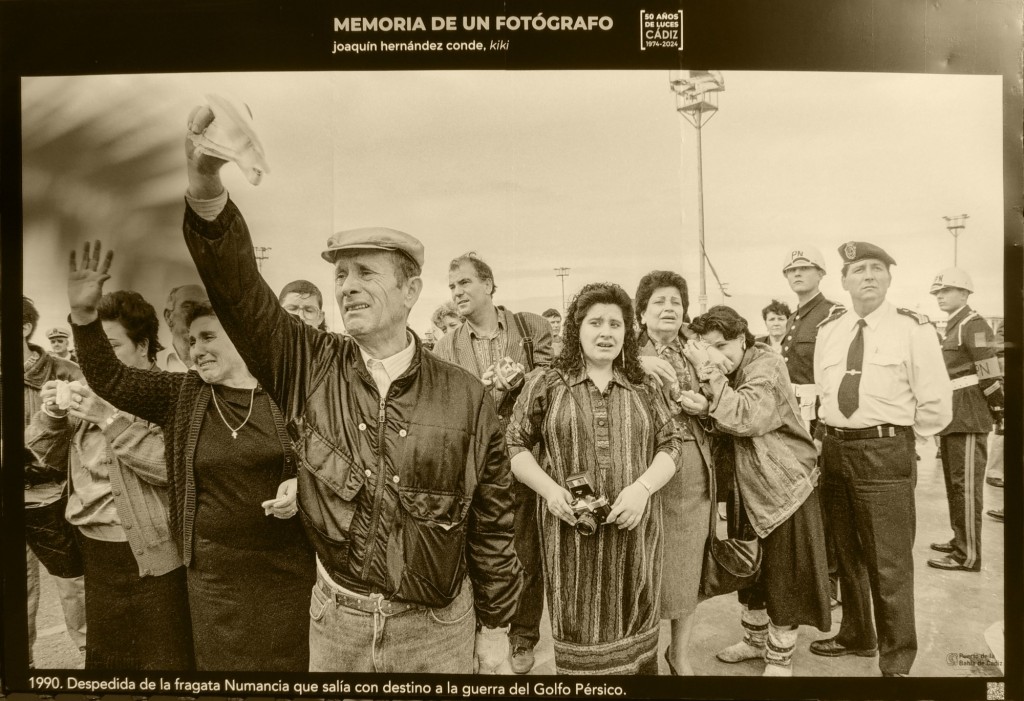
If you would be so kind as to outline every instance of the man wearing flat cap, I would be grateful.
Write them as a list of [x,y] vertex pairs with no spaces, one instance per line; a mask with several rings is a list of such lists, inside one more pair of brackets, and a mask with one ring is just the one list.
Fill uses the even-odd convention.
[[[310,603],[310,671],[474,673],[474,648],[482,671],[492,671],[506,657],[504,628],[515,613],[523,575],[513,545],[513,515],[510,467],[498,418],[484,386],[469,373],[426,352],[406,321],[422,290],[423,245],[411,235],[385,227],[341,231],[330,238],[322,258],[335,267],[335,293],[348,336],[320,331],[287,314],[259,273],[246,223],[223,187],[219,173],[225,160],[199,153],[186,138],[189,183],[184,224],[185,240],[219,318],[250,370],[285,413],[301,462],[298,478],[298,505],[306,530],[316,550],[318,577]],[[202,134],[214,118],[205,106],[193,112],[189,126],[191,134]]]
[[51,346],[50,355],[66,360],[77,363],[77,357],[75,351],[69,348],[69,342],[70,334],[68,330],[62,327],[56,327],[48,330],[46,334]]
[[843,263],[841,284],[851,297],[851,308],[831,314],[819,327],[814,356],[814,375],[821,399],[820,422],[815,436],[822,440],[822,489],[836,547],[843,588],[843,621],[837,637],[811,643],[811,653],[826,656],[878,656],[882,676],[907,676],[917,654],[912,551],[916,530],[914,491],[916,480],[915,432],[923,436],[936,435],[952,418],[952,390],[934,330],[926,317],[891,304],[885,298],[892,279],[893,257],[872,243],[850,241],[838,248]]

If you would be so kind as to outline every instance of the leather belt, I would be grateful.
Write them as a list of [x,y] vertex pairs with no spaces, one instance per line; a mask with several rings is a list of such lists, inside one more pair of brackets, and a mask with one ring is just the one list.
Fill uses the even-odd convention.
[[952,388],[955,390],[978,385],[979,379],[978,374],[969,374],[971,375],[962,376],[951,380]]
[[386,616],[394,616],[415,609],[424,608],[417,604],[384,599],[382,594],[373,594],[367,597],[335,591],[329,591],[328,594],[333,597],[336,604],[367,613],[380,613]]
[[840,440],[857,440],[894,437],[906,433],[912,433],[912,426],[903,426],[888,424],[883,424],[871,427],[858,429],[852,429],[829,426],[825,427],[827,435],[831,436]]
[[[340,581],[332,587],[332,582],[326,582],[320,589],[334,600],[336,604],[368,613],[380,613],[388,616],[395,615],[414,609],[424,608],[422,605],[400,601],[395,601],[385,598],[384,593],[363,587],[359,587],[359,591],[340,591],[339,586],[348,589],[355,589],[346,581],[343,585]],[[332,579],[338,576],[331,573]],[[321,574],[318,579],[323,579]]]

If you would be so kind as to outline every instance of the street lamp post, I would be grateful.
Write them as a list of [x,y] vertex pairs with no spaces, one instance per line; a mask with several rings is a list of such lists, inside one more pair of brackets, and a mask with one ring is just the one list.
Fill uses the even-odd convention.
[[676,110],[696,129],[698,206],[698,231],[700,258],[699,275],[699,293],[698,297],[701,313],[707,311],[706,272],[706,262],[707,256],[704,243],[704,230],[701,129],[718,110],[718,93],[724,91],[724,79],[719,71],[680,70],[671,72],[670,86],[676,96]]
[[263,262],[269,258],[269,252],[272,247],[262,246],[253,246],[254,250],[254,253],[258,263],[258,268],[261,272]]
[[965,222],[969,217],[966,213],[961,215],[949,217],[945,216],[941,217],[946,221],[946,227],[954,239],[954,267],[957,267],[958,249],[958,236],[965,228]]
[[556,276],[561,277],[562,306],[562,313],[565,314],[566,307],[565,302],[565,298],[564,281],[571,269],[567,267],[558,267],[554,269]]

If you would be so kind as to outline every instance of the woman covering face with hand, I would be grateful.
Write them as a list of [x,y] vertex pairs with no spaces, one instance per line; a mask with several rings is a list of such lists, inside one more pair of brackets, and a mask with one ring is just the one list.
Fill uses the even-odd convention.
[[86,244],[80,266],[72,253],[68,287],[72,326],[84,373],[94,391],[115,405],[164,428],[170,495],[170,530],[185,563],[197,669],[201,670],[235,671],[262,670],[303,672],[308,669],[308,598],[315,576],[314,557],[296,516],[296,462],[280,411],[259,387],[207,303],[194,305],[186,318],[193,369],[183,374],[128,367],[118,362],[96,317],[96,308],[113,254],[100,261],[100,244]]
[[[663,547],[660,489],[672,477],[679,448],[679,436],[661,394],[639,364],[630,299],[620,287],[606,283],[586,285],[572,301],[566,315],[563,352],[549,369],[539,368],[527,377],[506,434],[514,475],[545,500],[540,525],[546,590],[553,631],[556,670],[563,673],[656,674]],[[529,451],[539,443],[542,447],[539,464]]]
[[[821,516],[816,487],[819,475],[814,444],[804,427],[783,358],[763,344],[755,342],[745,320],[729,307],[717,306],[692,321],[690,329],[699,335],[699,341],[689,341],[683,351],[697,370],[703,392],[709,397],[706,413],[713,421],[713,429],[733,437],[736,482],[742,498],[741,528],[749,524],[762,542],[763,560],[757,583],[739,593],[744,640],[718,652],[718,659],[730,663],[759,658],[766,660],[764,676],[791,676],[791,661],[799,625],[812,625],[824,632],[831,628],[828,572]],[[725,372],[711,360],[715,351],[725,357]]]

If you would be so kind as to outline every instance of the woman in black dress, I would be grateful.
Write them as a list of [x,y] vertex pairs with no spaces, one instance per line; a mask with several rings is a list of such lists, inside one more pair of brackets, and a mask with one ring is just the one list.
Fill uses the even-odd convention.
[[98,242],[91,254],[87,243],[81,267],[72,262],[68,291],[75,340],[83,370],[92,389],[117,407],[161,426],[165,436],[170,494],[170,524],[185,563],[197,669],[213,671],[306,671],[308,667],[308,600],[315,577],[314,556],[296,514],[296,462],[280,411],[253,378],[208,304],[198,304],[188,313],[190,356],[195,366],[185,374],[130,368],[117,361],[95,313],[111,255],[100,265]]

